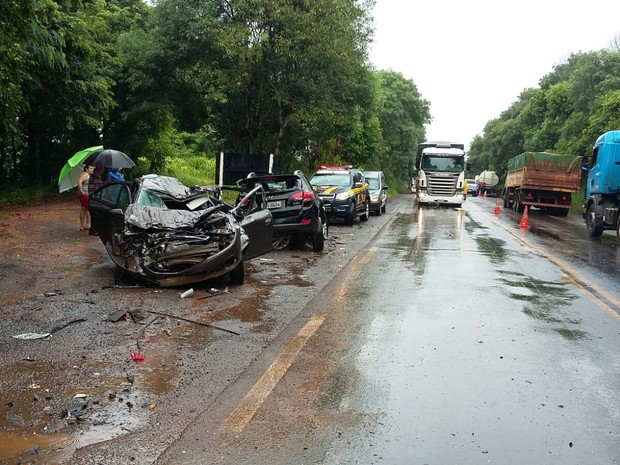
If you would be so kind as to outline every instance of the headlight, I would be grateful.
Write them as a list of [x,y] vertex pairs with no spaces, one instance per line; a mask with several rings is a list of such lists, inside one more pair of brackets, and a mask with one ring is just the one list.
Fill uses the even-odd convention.
[[371,195],[370,197],[372,202],[373,201],[378,201],[379,197],[379,196],[375,194],[376,195]]
[[341,193],[336,195],[335,198],[337,200],[345,200],[349,198],[349,193],[347,192],[343,193]]

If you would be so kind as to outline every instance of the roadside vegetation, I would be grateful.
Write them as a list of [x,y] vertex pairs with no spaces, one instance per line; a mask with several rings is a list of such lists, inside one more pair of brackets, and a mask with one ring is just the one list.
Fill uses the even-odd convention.
[[[495,171],[502,181],[506,178],[507,160],[525,151],[557,153],[580,156],[591,156],[592,148],[598,136],[609,130],[620,129],[620,34],[610,44],[609,49],[584,53],[573,53],[565,62],[554,67],[552,71],[540,79],[538,87],[524,89],[516,101],[498,117],[489,121],[480,134],[471,143],[468,158],[472,173],[477,174],[486,169]],[[578,202],[580,211],[583,203],[583,191],[574,195],[573,205],[576,212]]]
[[[363,169],[385,171],[391,193],[405,192],[413,169],[417,144],[425,140],[425,125],[431,121],[430,103],[421,96],[414,82],[396,72],[373,69],[368,60],[368,49],[372,41],[372,0],[327,0],[322,2],[190,0],[130,0],[61,2],[54,0],[8,2],[0,11],[3,33],[0,37],[0,88],[0,204],[41,199],[56,192],[57,177],[65,161],[80,149],[100,144],[126,152],[138,164],[128,176],[152,173],[175,175],[188,184],[212,184],[216,153],[274,154],[276,173],[300,169],[310,176],[321,163],[351,164]],[[575,54],[542,78],[538,88],[525,89],[516,102],[485,126],[483,132],[471,142],[469,156],[472,174],[494,169],[504,179],[506,159],[527,150],[585,155],[600,132],[620,127],[620,49],[618,39],[607,50]]]
[[175,175],[188,184],[212,184],[216,156],[219,152],[274,154],[276,172],[301,169],[310,176],[320,163],[349,163],[365,169],[383,169],[393,186],[406,185],[417,144],[425,139],[424,125],[430,122],[429,103],[422,98],[413,82],[396,72],[371,69],[367,49],[372,40],[372,1],[332,0],[321,2],[296,2],[264,0],[249,2],[162,0],[155,2],[132,0],[66,2],[26,0],[8,3],[0,13],[3,30],[0,40],[0,75],[0,97],[6,110],[0,115],[0,203],[12,200],[20,189],[36,186],[53,193],[59,172],[66,160],[78,150],[99,144],[125,152],[138,164],[128,176],[152,173]]

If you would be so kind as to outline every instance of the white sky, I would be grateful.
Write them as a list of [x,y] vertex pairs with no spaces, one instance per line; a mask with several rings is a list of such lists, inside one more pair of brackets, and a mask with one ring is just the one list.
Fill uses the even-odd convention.
[[448,140],[465,143],[468,148],[475,135],[482,134],[486,122],[497,117],[513,103],[524,89],[538,86],[539,79],[552,71],[554,66],[565,62],[572,52],[584,52],[608,48],[613,39],[620,34],[620,0],[590,0],[584,3],[573,0],[522,0],[515,2],[495,0],[377,0],[374,12],[375,37],[370,52],[370,59],[376,69],[397,71],[414,82],[422,97],[430,102],[430,109],[433,122],[426,128],[427,140]]

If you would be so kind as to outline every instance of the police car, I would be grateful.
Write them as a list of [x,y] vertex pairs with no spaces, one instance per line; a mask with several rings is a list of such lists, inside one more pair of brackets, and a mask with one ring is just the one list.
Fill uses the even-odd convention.
[[357,217],[362,221],[367,221],[370,214],[370,201],[369,188],[363,172],[358,169],[354,169],[351,165],[337,166],[322,165],[309,181],[312,187],[322,201],[328,218],[343,218],[346,225],[352,225]]

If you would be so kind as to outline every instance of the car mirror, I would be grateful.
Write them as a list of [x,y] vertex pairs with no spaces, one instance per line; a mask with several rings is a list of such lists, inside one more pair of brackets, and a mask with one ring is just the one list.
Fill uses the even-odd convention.
[[383,190],[388,190],[388,186],[386,185],[384,185]]
[[363,186],[364,184],[361,182],[356,182],[354,185],[355,188],[359,188]]
[[109,211],[109,214],[112,216],[118,216],[123,217],[124,215],[124,213],[122,209],[120,208],[114,208]]

